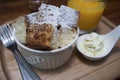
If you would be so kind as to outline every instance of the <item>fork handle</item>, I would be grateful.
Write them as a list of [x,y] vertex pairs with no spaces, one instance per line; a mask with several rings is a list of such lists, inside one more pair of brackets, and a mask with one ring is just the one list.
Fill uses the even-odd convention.
[[30,80],[32,79],[27,79],[30,77],[28,73],[27,73],[25,69],[21,64],[19,60],[16,55],[16,53],[14,53],[15,55],[14,56],[16,60],[20,70],[22,77],[23,80]]
[[14,55],[19,66],[20,71],[22,75],[23,80],[41,80],[39,76],[37,75],[35,71],[33,71],[33,70],[30,65],[29,65],[21,54],[17,47],[15,49]]

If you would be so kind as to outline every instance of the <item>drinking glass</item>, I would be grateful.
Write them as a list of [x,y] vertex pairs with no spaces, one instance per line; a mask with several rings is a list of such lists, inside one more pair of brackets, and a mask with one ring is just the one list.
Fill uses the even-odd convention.
[[72,8],[76,9],[80,11],[80,15],[78,24],[80,29],[82,33],[85,33],[90,32],[96,29],[97,25],[100,20],[102,15],[105,8],[106,2],[105,0],[68,0],[68,4],[67,5]]

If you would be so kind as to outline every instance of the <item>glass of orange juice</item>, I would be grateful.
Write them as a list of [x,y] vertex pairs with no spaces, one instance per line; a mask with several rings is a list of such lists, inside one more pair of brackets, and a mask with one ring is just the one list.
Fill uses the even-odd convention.
[[78,24],[80,29],[83,33],[90,32],[96,29],[97,25],[100,20],[102,15],[105,8],[106,2],[105,0],[68,0],[68,1],[67,5],[72,8],[76,9],[80,11],[80,16]]

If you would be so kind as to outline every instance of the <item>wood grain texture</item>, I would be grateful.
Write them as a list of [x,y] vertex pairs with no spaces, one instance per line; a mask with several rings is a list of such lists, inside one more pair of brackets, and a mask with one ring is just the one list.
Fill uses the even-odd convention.
[[[71,58],[66,64],[59,68],[54,70],[41,70],[34,68],[34,69],[42,79],[43,80],[102,80],[112,80],[116,78],[117,77],[119,77],[120,73],[119,69],[120,65],[120,54],[119,56],[120,50],[120,40],[115,47],[110,54],[110,55],[99,61],[90,61],[86,59],[80,54],[76,48],[75,49]],[[5,73],[8,79],[9,80],[16,80],[17,77],[17,80],[22,80],[18,67],[14,58],[11,52],[5,48],[3,48],[2,51],[2,60],[4,63],[3,68],[4,66]],[[101,34],[105,34],[111,31],[114,27],[113,25],[107,25],[109,24],[104,21],[106,20],[101,20],[98,26],[96,31]]]
[[5,76],[3,68],[2,63],[0,58],[0,80],[7,80],[6,78],[6,74]]
[[[87,60],[75,49],[75,50],[72,57],[71,58],[66,64],[59,68],[54,70],[45,71],[36,69],[34,68],[37,73],[41,76],[42,80],[81,80],[79,79],[84,80],[112,80],[120,76],[120,69],[119,71],[120,63],[120,40],[112,51],[110,55],[102,60],[96,62]],[[0,0],[0,25],[5,23],[6,22],[14,19],[18,17],[19,16],[30,13],[25,0]],[[3,79],[3,76],[7,76],[5,77],[9,80],[22,80],[17,64],[13,56],[12,52],[11,52],[5,48],[1,48],[1,44],[0,47],[0,57],[2,65],[2,67],[0,71],[0,75],[3,75],[2,77],[0,76],[0,80]],[[104,34],[110,32],[116,25],[120,23],[119,18],[119,5],[118,3],[116,8],[115,5],[118,0],[110,0],[110,1],[107,6],[106,10],[104,14],[109,20],[105,19],[107,18],[102,17],[102,19],[99,24],[96,31],[101,34]],[[61,4],[66,4],[67,0],[50,0],[50,2],[48,3],[53,4],[58,6]],[[111,21],[113,22],[115,23],[111,23]],[[109,7],[110,5],[111,7],[111,8]],[[4,72],[4,73],[2,72],[3,70]],[[114,5],[114,9],[113,7]]]
[[6,76],[4,72],[3,64],[1,63],[3,63],[2,58],[2,52],[3,54],[2,50],[3,52],[3,46],[0,40],[0,80],[7,80]]
[[105,17],[115,24],[118,25],[120,24],[120,0],[107,0],[107,4],[104,14]]

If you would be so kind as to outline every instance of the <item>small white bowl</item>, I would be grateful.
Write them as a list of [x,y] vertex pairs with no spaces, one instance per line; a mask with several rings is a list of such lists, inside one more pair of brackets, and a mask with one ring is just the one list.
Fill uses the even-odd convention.
[[[33,66],[37,68],[46,70],[49,69],[53,69],[57,68],[61,66],[67,62],[71,56],[75,46],[75,43],[79,35],[79,29],[77,29],[77,34],[75,38],[71,43],[66,46],[59,49],[52,50],[48,51],[38,50],[32,49],[27,47],[21,43],[20,42],[16,37],[15,33],[14,31],[15,40],[17,44],[17,46],[21,53],[28,63],[29,63]],[[30,17],[30,15],[34,15],[37,13],[31,13],[33,14],[29,14]]]
[[[90,34],[86,34],[81,36],[77,39],[76,45],[78,50],[86,59],[91,60],[99,60],[105,57],[107,55],[103,54],[102,54],[98,56],[92,56],[87,54],[83,51],[82,46],[83,40],[86,39],[84,38]],[[103,48],[103,50],[104,50],[104,49]]]
[[69,59],[71,56],[75,46],[75,43],[78,37],[78,35],[76,35],[76,38],[72,41],[73,42],[64,47],[59,49],[48,51],[37,50],[31,49],[22,44],[15,38],[15,40],[17,44],[18,48],[22,54],[23,56],[27,61],[29,63],[33,66],[37,68],[45,70],[58,68],[59,67],[66,63]]

